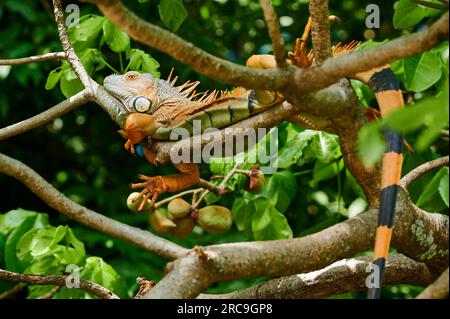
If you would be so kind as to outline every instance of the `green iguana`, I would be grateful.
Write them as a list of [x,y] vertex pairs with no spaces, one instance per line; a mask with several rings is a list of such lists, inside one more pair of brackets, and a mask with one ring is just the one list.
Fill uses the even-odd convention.
[[[172,71],[167,80],[156,79],[150,75],[131,71],[123,75],[111,75],[105,78],[104,85],[106,90],[122,102],[130,113],[125,122],[123,135],[128,139],[124,147],[134,153],[134,146],[147,138],[167,141],[173,128],[184,128],[192,132],[192,120],[201,120],[201,130],[213,127],[219,129],[254,115],[284,101],[282,95],[275,92],[247,90],[243,88],[236,88],[229,92],[216,92],[196,94],[194,90],[200,82],[189,82],[175,87],[177,77],[172,79]],[[378,298],[383,276],[383,271],[391,240],[396,197],[401,172],[402,162],[403,136],[386,128],[385,135],[388,145],[383,161],[380,214],[376,235],[374,258],[374,264],[378,267],[380,275],[373,288],[369,288],[369,298]],[[141,175],[137,176],[144,182],[131,184],[131,188],[144,188],[134,200],[144,197],[139,208],[140,211],[150,198],[153,205],[158,196],[165,192],[176,192],[197,183],[199,179],[199,169],[195,163],[179,163],[175,165],[181,173],[175,175],[150,177]],[[397,80],[388,64],[353,76],[369,85],[375,94],[382,116],[395,109],[403,106],[403,97]],[[289,62],[297,67],[308,68],[314,61],[313,53],[307,53],[306,42],[311,26],[310,18],[302,38],[297,40],[294,53],[289,53]],[[276,67],[275,58],[270,55],[254,55],[247,62],[248,67],[271,68]],[[339,45],[333,48],[334,55],[351,51],[358,43],[353,42],[343,46]],[[156,164],[155,155],[148,149],[144,147],[142,152],[151,163]]]

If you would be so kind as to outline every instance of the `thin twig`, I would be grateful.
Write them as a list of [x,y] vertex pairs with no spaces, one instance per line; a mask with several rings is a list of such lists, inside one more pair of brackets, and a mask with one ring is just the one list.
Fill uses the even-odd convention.
[[[0,279],[13,282],[23,282],[31,284],[44,285],[50,285],[65,286],[67,275],[36,275],[22,274],[0,269]],[[93,282],[86,280],[80,280],[80,285],[79,289],[81,289],[98,297],[104,299],[119,299],[119,297],[112,292],[101,286]]]
[[406,189],[413,182],[418,178],[429,171],[433,169],[441,167],[449,164],[449,156],[445,156],[425,163],[417,167],[410,172],[401,179],[400,186]]
[[443,2],[444,4],[433,3],[428,1],[422,0],[412,0],[416,3],[423,6],[435,9],[442,10],[447,10],[449,7],[448,3]]
[[[192,194],[194,195],[199,192],[203,190],[203,188],[196,188],[198,189],[193,189],[184,191],[170,197],[164,199],[156,203],[155,204],[153,207],[154,209],[158,208],[171,201],[174,199],[181,197],[188,194]],[[150,200],[147,201],[150,203]]]
[[23,290],[27,286],[21,282],[10,289],[1,293],[0,294],[0,299],[5,299],[18,293]]
[[45,61],[52,60],[56,60],[65,59],[66,57],[65,53],[63,52],[50,52],[52,53],[41,54],[43,55],[31,56],[22,58],[12,59],[0,59],[0,65],[19,65]]
[[80,223],[99,231],[134,244],[141,248],[155,253],[167,259],[175,259],[186,254],[188,250],[163,238],[157,236],[147,231],[134,227],[128,225],[109,218],[74,202],[56,189],[32,169],[19,161],[0,153],[0,172],[8,175],[20,181],[21,182],[51,207],[70,218]]
[[61,286],[59,285],[54,286],[51,290],[44,294],[36,298],[37,299],[50,299],[57,293],[58,293],[61,288]]
[[91,80],[84,66],[80,61],[76,54],[74,49],[70,42],[65,25],[64,14],[62,9],[61,0],[53,0],[55,19],[57,26],[60,40],[68,62],[86,89],[92,90],[91,85]]
[[28,131],[34,128],[38,127],[47,123],[79,107],[92,99],[89,94],[87,90],[83,90],[75,95],[59,103],[51,108],[32,117],[0,129],[0,140],[8,138]]
[[287,66],[284,49],[284,41],[282,35],[281,37],[280,28],[277,15],[272,5],[270,0],[260,0],[260,4],[263,10],[265,20],[268,28],[268,32],[270,37],[272,41],[273,50],[276,62],[278,67],[282,68]]

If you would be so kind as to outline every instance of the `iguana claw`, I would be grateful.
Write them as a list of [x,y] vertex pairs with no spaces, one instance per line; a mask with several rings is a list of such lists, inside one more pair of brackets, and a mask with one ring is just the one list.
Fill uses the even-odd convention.
[[135,147],[133,142],[129,139],[127,139],[126,143],[124,145],[125,150],[129,151],[134,155],[136,151],[135,152]]
[[131,201],[133,202],[137,201],[139,198],[144,197],[138,209],[140,212],[144,207],[146,202],[151,198],[151,205],[154,205],[159,195],[167,191],[167,187],[162,176],[151,177],[143,175],[138,175],[138,178],[144,181],[140,183],[133,183],[129,185],[132,189],[144,187],[144,189]]

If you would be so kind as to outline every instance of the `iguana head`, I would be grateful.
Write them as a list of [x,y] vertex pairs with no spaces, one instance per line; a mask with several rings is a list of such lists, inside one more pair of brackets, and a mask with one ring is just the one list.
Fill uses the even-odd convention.
[[153,110],[157,102],[157,80],[149,74],[131,71],[121,75],[114,74],[106,77],[104,81],[104,86],[107,91],[122,102],[129,112],[149,113],[153,113]]
[[104,81],[104,86],[107,91],[122,102],[129,112],[133,112],[153,114],[162,106],[177,106],[188,103],[192,103],[191,99],[187,96],[185,88],[195,88],[193,84],[197,84],[196,82],[183,86],[177,87],[173,86],[174,82],[170,83],[169,81],[158,79],[147,73],[142,73],[130,71],[122,75],[118,75],[114,74],[106,77]]

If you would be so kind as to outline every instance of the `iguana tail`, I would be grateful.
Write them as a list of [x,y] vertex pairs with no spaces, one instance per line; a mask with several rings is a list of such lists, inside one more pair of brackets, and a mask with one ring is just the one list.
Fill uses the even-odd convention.
[[[401,174],[403,158],[402,154],[403,148],[403,135],[385,126],[384,134],[387,145],[383,159],[382,166],[382,173],[379,217],[376,231],[373,263],[374,273],[380,276],[374,276],[376,282],[373,283],[373,288],[369,288],[368,295],[368,299],[378,299],[380,296],[381,285],[383,278],[385,264],[389,249],[393,230],[394,216],[397,195]],[[404,103],[403,98],[398,81],[390,67],[387,65],[362,74],[375,94],[382,116],[383,116],[396,109],[403,107]]]

